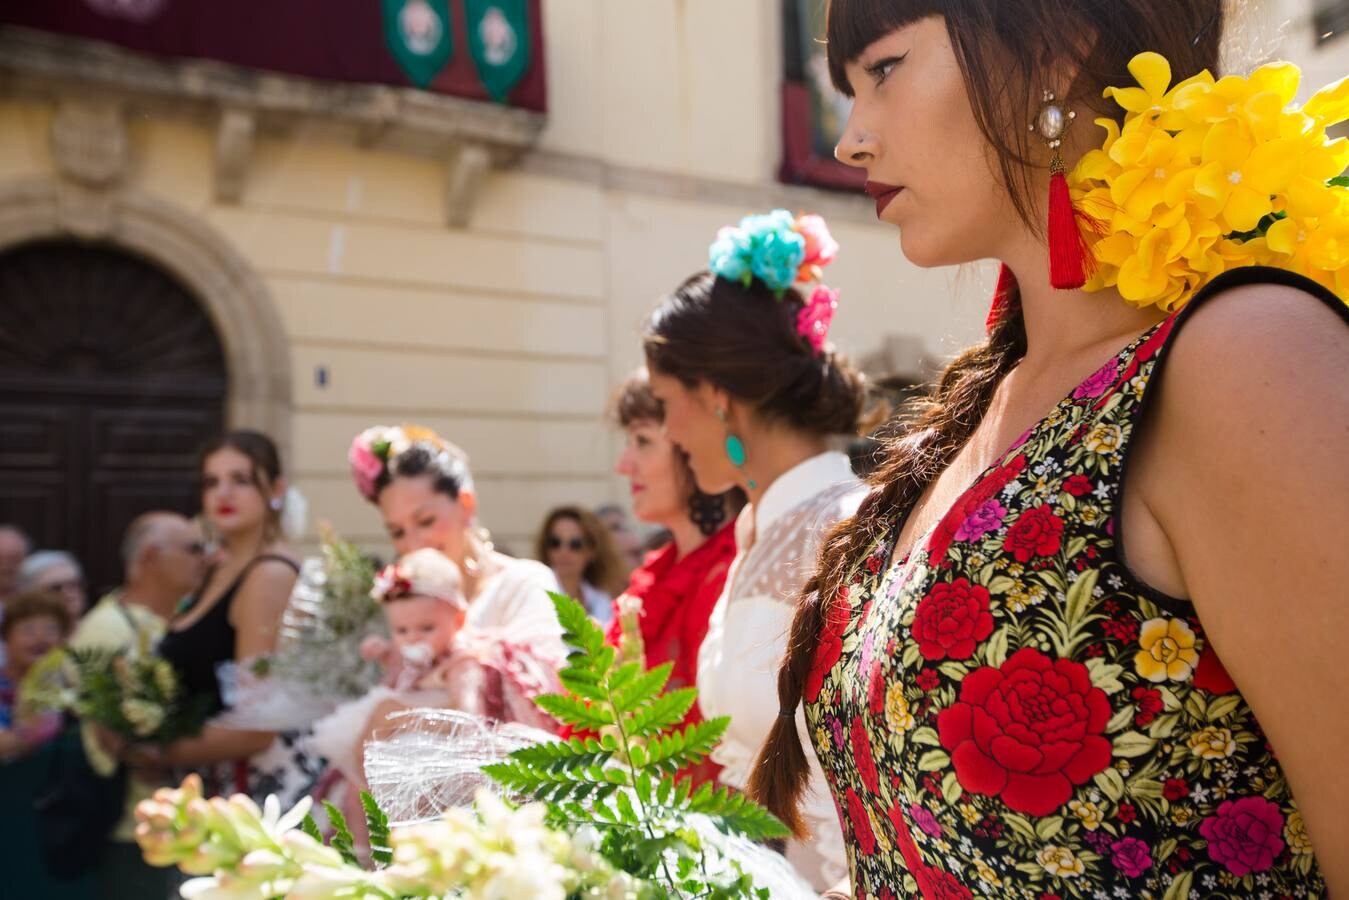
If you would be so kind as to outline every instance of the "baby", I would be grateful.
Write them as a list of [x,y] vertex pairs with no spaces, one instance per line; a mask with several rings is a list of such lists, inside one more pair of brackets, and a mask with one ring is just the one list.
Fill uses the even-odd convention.
[[397,691],[442,686],[444,677],[435,677],[450,657],[456,636],[463,626],[467,606],[463,595],[460,571],[450,560],[434,549],[422,549],[385,568],[375,580],[372,596],[383,604],[391,638],[372,637],[363,642],[360,653],[368,660],[380,659],[386,667],[385,685]]
[[371,595],[384,606],[391,637],[368,639],[360,650],[366,659],[383,659],[387,670],[385,680],[362,697],[344,704],[314,724],[313,745],[345,779],[360,785],[362,743],[371,728],[390,708],[428,706],[442,707],[454,705],[450,690],[449,668],[467,610],[460,573],[455,564],[435,549],[422,549],[409,554],[377,575]]

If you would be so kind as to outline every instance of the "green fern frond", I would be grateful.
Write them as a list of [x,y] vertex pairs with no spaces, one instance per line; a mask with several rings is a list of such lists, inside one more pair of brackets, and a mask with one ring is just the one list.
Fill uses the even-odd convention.
[[610,698],[612,703],[621,710],[634,710],[658,697],[668,681],[673,667],[672,663],[667,662],[640,675],[620,691],[610,686]]
[[372,860],[378,865],[386,865],[392,861],[391,839],[388,818],[379,807],[373,796],[369,792],[364,791],[360,792],[360,801],[365,814]]
[[574,728],[590,731],[598,731],[606,726],[615,724],[615,716],[607,704],[598,704],[564,695],[549,694],[536,697],[534,703],[554,718]]
[[354,838],[341,811],[332,803],[325,799],[323,805],[335,833],[329,845],[340,854],[345,862],[354,866],[359,866],[359,861],[354,850]]
[[[660,696],[638,708],[630,714],[624,716],[624,730],[634,736],[645,737],[679,725],[692,707],[697,697],[697,689],[690,687],[676,690]],[[631,708],[617,703],[618,709]]]
[[560,593],[550,592],[549,596],[553,602],[563,634],[564,641],[589,657],[597,657],[606,646],[604,632],[600,627],[587,613],[584,607],[575,600]]

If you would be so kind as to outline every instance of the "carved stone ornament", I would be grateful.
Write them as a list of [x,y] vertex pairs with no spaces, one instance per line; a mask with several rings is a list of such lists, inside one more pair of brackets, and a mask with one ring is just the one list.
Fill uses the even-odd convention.
[[130,144],[121,110],[112,104],[97,104],[76,100],[62,101],[52,124],[51,135],[53,154],[57,169],[63,177],[92,188],[108,188],[125,177],[130,161]]

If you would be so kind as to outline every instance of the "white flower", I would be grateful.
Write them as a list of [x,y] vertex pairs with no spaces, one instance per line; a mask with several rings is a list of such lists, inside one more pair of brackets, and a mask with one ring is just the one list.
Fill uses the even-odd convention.
[[148,701],[132,698],[121,701],[120,710],[138,737],[147,737],[155,732],[163,722],[165,715],[165,710],[157,704]]

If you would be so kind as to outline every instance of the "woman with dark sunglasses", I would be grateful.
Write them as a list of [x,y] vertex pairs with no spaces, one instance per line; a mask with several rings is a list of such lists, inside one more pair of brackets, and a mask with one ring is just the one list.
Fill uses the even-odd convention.
[[602,624],[607,624],[612,618],[612,595],[622,589],[627,574],[609,531],[598,517],[588,510],[573,506],[563,506],[550,511],[546,517],[536,543],[536,555],[552,569],[564,593],[582,602],[591,616]]

